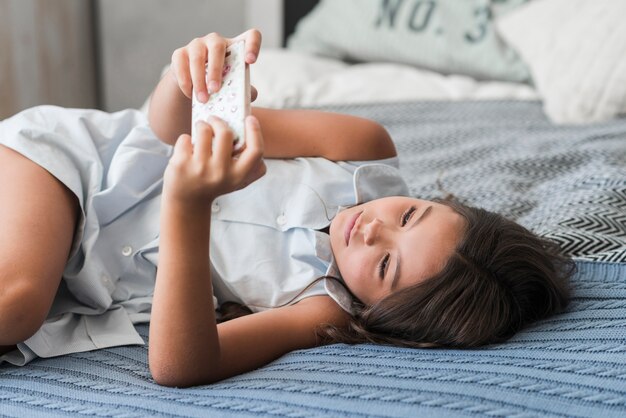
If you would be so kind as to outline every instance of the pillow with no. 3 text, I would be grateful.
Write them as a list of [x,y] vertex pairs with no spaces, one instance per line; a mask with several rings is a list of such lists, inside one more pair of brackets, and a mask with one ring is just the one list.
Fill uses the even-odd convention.
[[513,50],[506,45],[494,30],[493,18],[508,12],[528,0],[321,0],[317,6],[299,22],[294,33],[288,40],[287,48],[340,59],[350,62],[392,62],[406,64],[446,74],[463,74],[482,80],[497,80],[523,82],[530,80],[528,68]]

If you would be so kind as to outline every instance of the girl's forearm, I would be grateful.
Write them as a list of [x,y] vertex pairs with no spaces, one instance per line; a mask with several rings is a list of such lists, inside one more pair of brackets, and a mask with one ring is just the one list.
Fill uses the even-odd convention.
[[171,145],[173,145],[181,134],[189,134],[191,130],[191,100],[182,93],[170,68],[162,78],[152,94],[149,107],[149,122],[152,129],[157,136],[163,141]]
[[162,384],[173,386],[186,386],[209,381],[212,373],[216,372],[219,364],[220,352],[210,274],[209,247],[210,221],[210,211],[204,210],[190,211],[189,207],[181,207],[175,203],[164,200],[162,205],[159,261],[152,308],[149,347],[149,362],[153,377]]

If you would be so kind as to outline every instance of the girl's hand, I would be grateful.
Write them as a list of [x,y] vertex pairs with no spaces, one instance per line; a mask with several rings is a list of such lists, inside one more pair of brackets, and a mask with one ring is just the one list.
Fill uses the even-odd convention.
[[[223,66],[225,55],[225,49],[234,43],[245,39],[246,48],[245,61],[249,64],[255,63],[261,47],[261,33],[255,29],[251,29],[233,38],[225,38],[216,33],[211,33],[201,38],[196,38],[185,46],[175,50],[172,56],[171,72],[183,94],[191,100],[193,93],[202,104],[207,102],[210,94],[217,92],[221,88]],[[251,86],[251,100],[255,101],[257,94],[256,89]]]
[[241,189],[263,176],[267,170],[263,160],[263,141],[261,129],[258,120],[253,116],[247,116],[245,123],[246,144],[242,152],[233,157],[233,132],[224,121],[216,117],[210,117],[209,124],[202,122],[197,123],[198,135],[195,145],[192,145],[190,136],[185,134],[180,136],[175,145],[173,154],[164,173],[164,199],[196,207],[206,208],[218,196]]

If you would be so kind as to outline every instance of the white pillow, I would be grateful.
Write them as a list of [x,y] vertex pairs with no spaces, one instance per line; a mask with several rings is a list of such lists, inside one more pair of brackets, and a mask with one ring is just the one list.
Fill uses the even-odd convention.
[[529,67],[537,89],[542,97],[546,114],[554,123],[581,123],[605,121],[626,113],[626,23],[626,0],[535,0],[496,20],[496,26],[502,36],[519,54]]

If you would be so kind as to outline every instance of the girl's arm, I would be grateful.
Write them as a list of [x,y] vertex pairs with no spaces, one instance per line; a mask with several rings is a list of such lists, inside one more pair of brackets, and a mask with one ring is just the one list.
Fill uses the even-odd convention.
[[[384,127],[376,122],[355,116],[311,110],[282,110],[253,108],[252,113],[259,120],[264,132],[265,158],[324,157],[333,161],[350,160],[372,160],[392,157],[396,155],[394,144]],[[260,48],[261,34],[255,30],[250,30],[232,39],[224,38],[214,33],[195,39],[186,46],[174,52],[170,69],[158,84],[151,97],[149,118],[152,129],[161,140],[172,145],[181,134],[189,134],[191,130],[191,95],[196,94],[202,102],[208,100],[208,87],[204,76],[205,64],[208,60],[209,79],[220,85],[225,48],[232,43],[242,39],[246,40],[246,61],[250,64],[256,61]]]
[[388,158],[396,156],[396,150],[391,138],[383,126],[371,120],[349,115],[311,110],[281,110],[258,108],[253,108],[252,114],[259,118],[266,139],[265,152],[265,158],[323,157],[333,161],[362,161]]
[[213,303],[209,255],[211,203],[218,196],[244,187],[262,176],[266,170],[262,160],[263,144],[260,127],[253,116],[246,120],[247,146],[236,159],[232,158],[233,144],[233,133],[222,120],[212,120],[210,125],[199,123],[197,141],[193,149],[189,135],[182,135],[175,145],[174,152],[165,171],[161,215],[160,252],[152,309],[149,343],[149,364],[152,375],[157,383],[170,386],[186,386],[211,383],[262,366],[292,350],[316,345],[315,327],[323,323],[344,324],[348,316],[328,296],[312,297],[293,305],[243,317],[217,325]]
[[[175,387],[185,387],[208,384],[260,368],[266,365],[291,351],[319,346],[319,342],[314,329],[324,323],[343,325],[347,324],[348,316],[329,296],[316,296],[307,298],[293,305],[269,310],[237,318],[217,325],[216,330],[219,340],[219,354],[215,354],[210,343],[204,343],[198,338],[194,337],[190,343],[174,336],[164,341],[164,345],[156,345],[153,340],[152,328],[157,324],[151,319],[149,358],[150,371],[154,380],[161,385]],[[212,325],[206,322],[194,323],[195,328],[189,327],[189,332],[195,335],[204,328]],[[203,302],[207,304],[212,301],[207,297]],[[179,326],[172,322],[171,327]],[[197,317],[191,316],[191,322]],[[160,322],[158,327],[165,327]]]

